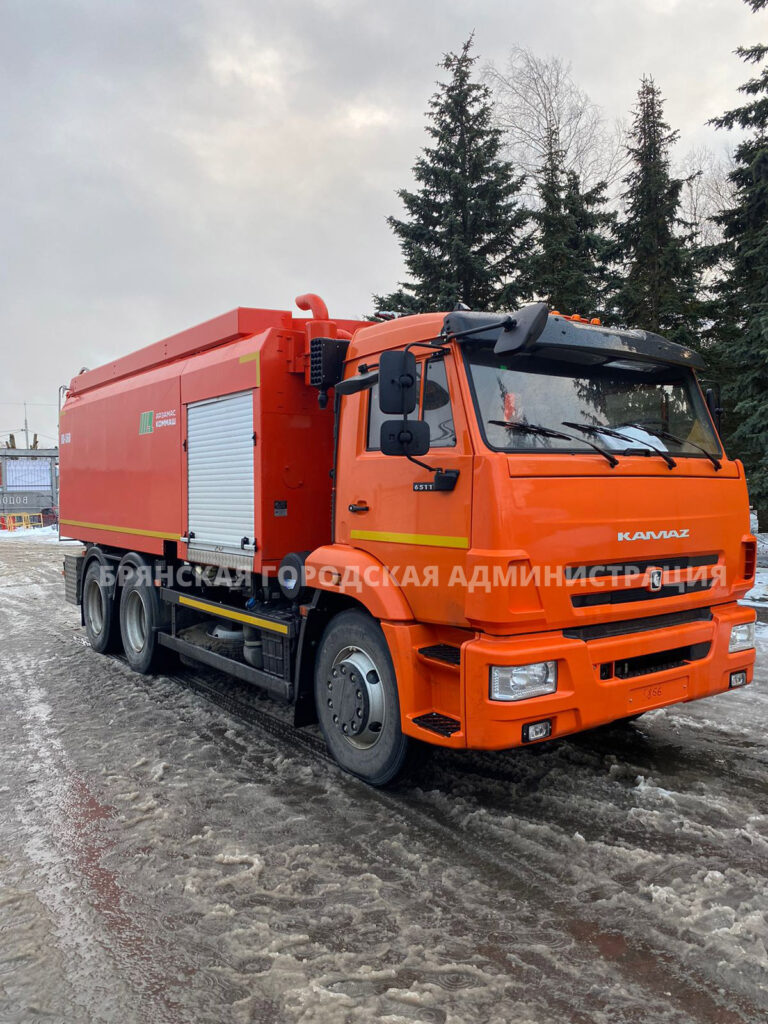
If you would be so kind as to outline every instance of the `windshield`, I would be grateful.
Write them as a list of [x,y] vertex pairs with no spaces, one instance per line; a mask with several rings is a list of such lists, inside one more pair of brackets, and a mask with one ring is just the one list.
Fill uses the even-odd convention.
[[[683,368],[623,359],[566,360],[538,354],[495,355],[492,346],[474,343],[463,347],[478,417],[487,443],[493,449],[511,451],[532,450],[589,451],[582,439],[589,439],[618,454],[627,449],[653,448],[682,457],[700,457],[722,453],[692,371]],[[563,432],[571,437],[554,437],[520,429],[521,425],[533,425]],[[621,433],[622,437],[600,432],[600,426]],[[503,424],[517,424],[517,430]]]

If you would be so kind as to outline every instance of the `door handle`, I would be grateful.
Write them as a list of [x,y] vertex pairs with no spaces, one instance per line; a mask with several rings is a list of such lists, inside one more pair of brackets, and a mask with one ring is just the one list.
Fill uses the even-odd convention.
[[354,513],[362,513],[370,511],[370,508],[367,503],[362,503],[360,504],[350,504],[348,507],[349,512]]

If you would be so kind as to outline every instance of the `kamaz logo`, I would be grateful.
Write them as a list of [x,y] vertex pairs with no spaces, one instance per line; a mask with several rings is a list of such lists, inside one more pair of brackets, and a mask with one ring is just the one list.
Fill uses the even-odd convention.
[[618,541],[635,541],[646,540],[679,539],[687,538],[691,535],[689,529],[683,529],[679,530],[642,531],[628,532],[618,532]]
[[649,570],[648,577],[648,582],[647,586],[649,591],[653,592],[657,592],[661,590],[663,581],[663,571],[659,568],[653,568]]

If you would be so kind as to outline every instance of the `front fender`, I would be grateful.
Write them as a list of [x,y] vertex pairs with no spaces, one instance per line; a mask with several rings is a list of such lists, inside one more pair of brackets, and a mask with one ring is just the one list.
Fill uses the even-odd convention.
[[347,545],[338,544],[319,547],[306,558],[307,585],[327,592],[350,597],[362,604],[376,619],[388,621],[409,621],[414,619],[412,610],[401,589],[389,575],[387,568],[379,561],[368,553]]

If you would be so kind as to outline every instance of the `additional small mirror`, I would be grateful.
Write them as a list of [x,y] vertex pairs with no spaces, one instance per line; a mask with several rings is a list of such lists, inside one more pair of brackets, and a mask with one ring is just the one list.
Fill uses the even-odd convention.
[[379,360],[379,405],[382,412],[391,415],[411,413],[416,407],[418,400],[418,381],[416,360],[412,352],[400,351],[383,352]]
[[428,378],[425,383],[423,401],[423,412],[436,411],[443,409],[450,406],[450,396],[446,388],[434,380]]
[[426,454],[429,450],[430,444],[430,428],[427,422],[420,420],[400,420],[387,420],[382,423],[380,437],[380,449],[383,454],[395,456],[417,456]]
[[539,338],[548,322],[548,306],[543,302],[525,305],[511,316],[500,333],[494,347],[494,353],[498,355],[526,348]]
[[378,371],[373,371],[363,374],[358,374],[349,378],[339,381],[335,386],[336,393],[342,395],[348,395],[360,392],[371,388],[377,383],[379,376]]

